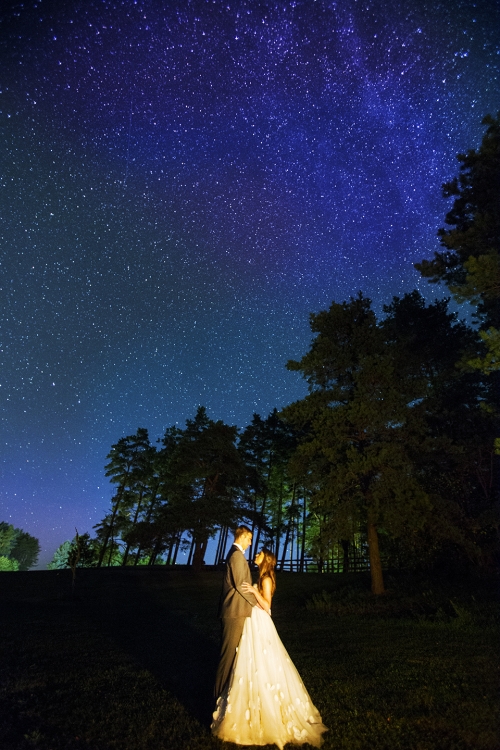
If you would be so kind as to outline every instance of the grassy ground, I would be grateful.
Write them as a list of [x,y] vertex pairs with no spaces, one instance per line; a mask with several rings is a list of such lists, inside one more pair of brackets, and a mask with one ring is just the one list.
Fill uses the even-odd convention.
[[[78,571],[75,595],[71,595],[71,572],[0,573],[0,630],[2,651],[0,673],[0,750],[144,750],[222,748],[223,744],[210,736],[211,694],[218,653],[219,624],[215,616],[222,575],[208,571],[198,575],[186,570],[116,569]],[[281,637],[329,729],[323,749],[368,750],[486,750],[500,747],[496,718],[498,663],[498,615],[493,585],[445,586],[398,577],[388,581],[392,593],[376,600],[369,594],[367,578],[309,574],[280,574],[272,614]]]

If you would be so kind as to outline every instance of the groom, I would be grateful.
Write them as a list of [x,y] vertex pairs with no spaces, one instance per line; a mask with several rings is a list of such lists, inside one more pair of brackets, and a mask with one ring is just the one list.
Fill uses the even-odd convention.
[[256,603],[255,597],[250,594],[243,593],[241,586],[243,582],[251,583],[251,575],[249,567],[244,555],[252,540],[252,532],[248,527],[241,525],[236,529],[234,542],[228,555],[226,562],[219,611],[219,616],[222,621],[222,639],[220,660],[217,672],[214,691],[216,699],[220,696],[228,680],[242,633],[246,617],[251,616],[252,608]]

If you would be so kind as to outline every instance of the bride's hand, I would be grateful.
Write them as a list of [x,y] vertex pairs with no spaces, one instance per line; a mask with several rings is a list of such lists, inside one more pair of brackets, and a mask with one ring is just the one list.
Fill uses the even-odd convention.
[[250,584],[245,581],[241,585],[241,590],[245,593],[253,593],[253,588],[251,584]]

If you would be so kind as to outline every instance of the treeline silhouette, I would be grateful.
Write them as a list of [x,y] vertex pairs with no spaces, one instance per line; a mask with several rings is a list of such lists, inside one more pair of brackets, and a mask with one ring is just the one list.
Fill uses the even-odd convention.
[[459,156],[459,176],[443,186],[443,195],[454,200],[439,235],[443,251],[415,266],[430,281],[444,283],[458,302],[468,301],[474,310],[474,326],[466,323],[449,310],[449,298],[428,305],[418,291],[391,299],[378,320],[368,299],[361,294],[311,316],[312,344],[303,358],[286,366],[304,376],[310,388],[307,397],[263,418],[257,414],[244,430],[210,419],[202,406],[183,428],[167,428],[159,447],[151,444],[145,428],[119,440],[109,452],[106,473],[116,488],[109,512],[95,528],[95,537],[86,534],[60,547],[51,566],[64,565],[78,542],[79,565],[177,564],[181,551],[195,570],[202,567],[209,539],[217,538],[216,564],[224,559],[232,526],[244,520],[255,532],[250,555],[264,544],[275,552],[280,566],[304,571],[311,559],[319,572],[340,559],[336,569],[350,570],[354,555],[365,557],[371,573],[373,593],[384,592],[383,566],[413,569],[438,565],[455,568],[459,565],[493,566],[498,549],[498,413],[500,245],[500,119],[487,116],[482,123],[487,126],[480,149]]

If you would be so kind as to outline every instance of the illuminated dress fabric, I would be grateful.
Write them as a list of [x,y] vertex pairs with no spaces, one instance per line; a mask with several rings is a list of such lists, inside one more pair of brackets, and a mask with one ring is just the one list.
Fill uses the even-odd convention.
[[283,644],[280,639],[270,615],[255,605],[251,617],[247,617],[228,685],[218,699],[212,727],[213,734],[226,741],[244,745],[257,745],[276,744],[281,750],[286,743],[299,744],[308,743],[319,748],[322,741],[321,734],[327,730]]

